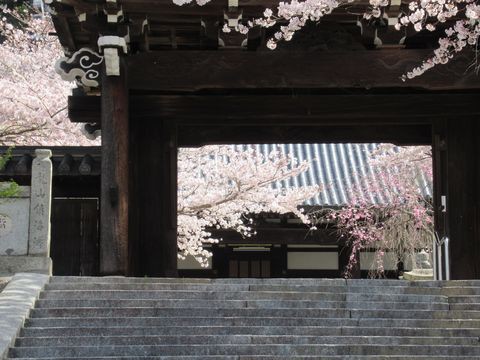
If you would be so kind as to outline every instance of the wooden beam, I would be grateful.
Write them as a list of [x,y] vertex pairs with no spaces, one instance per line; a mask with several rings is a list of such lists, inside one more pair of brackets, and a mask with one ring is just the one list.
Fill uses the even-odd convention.
[[101,192],[101,230],[100,253],[100,274],[105,275],[128,275],[128,246],[129,172],[129,141],[128,90],[126,82],[126,68],[122,57],[121,62],[120,76],[109,76],[103,75],[102,84],[101,111],[102,133],[102,163]]
[[306,244],[329,245],[341,245],[343,243],[334,229],[321,229],[314,231],[304,228],[298,228],[268,227],[270,228],[255,227],[256,234],[247,239],[243,238],[241,234],[232,230],[212,230],[212,236],[215,238],[221,238],[223,244]]
[[437,66],[420,77],[406,82],[400,80],[401,75],[419,64],[433,54],[431,50],[388,49],[372,51],[314,52],[295,51],[231,52],[197,51],[167,52],[152,52],[133,55],[128,58],[130,88],[134,90],[179,91],[195,91],[207,89],[255,89],[259,88],[276,89],[358,88],[362,89],[383,88],[417,88],[433,90],[480,89],[480,81],[474,73],[464,74],[474,56],[468,52],[463,53],[446,65]]
[[[430,124],[434,119],[445,118],[470,118],[480,116],[480,109],[477,105],[479,93],[443,93],[383,94],[333,95],[319,94],[275,95],[253,92],[249,94],[213,95],[131,95],[131,113],[138,122],[143,118],[161,118],[173,120],[182,125],[204,126],[247,125],[254,126],[277,125],[313,125],[318,126],[337,125],[421,124]],[[95,96],[83,96],[79,97],[69,97],[69,115],[72,122],[97,122],[100,117],[100,99]]]
[[69,24],[65,17],[61,17],[53,16],[52,19],[54,25],[59,39],[61,43],[64,48],[68,49],[69,52],[73,53],[76,49],[76,44],[71,32]]
[[91,123],[101,123],[101,96],[68,96],[68,114],[69,118],[72,122]]
[[153,116],[174,119],[181,125],[249,125],[253,126],[272,125],[350,125],[407,124],[430,123],[434,119],[449,116],[453,118],[480,116],[480,109],[477,105],[478,94],[442,94],[346,95],[250,95],[188,96],[184,95],[146,96],[135,100],[135,110],[131,112],[138,118]]
[[332,126],[254,126],[195,126],[189,125],[180,127],[178,141],[180,147],[200,146],[212,144],[278,143],[338,143],[347,142],[354,143],[385,142],[401,145],[431,145],[431,129],[430,125],[417,124],[415,125],[368,125],[350,126],[346,125]]

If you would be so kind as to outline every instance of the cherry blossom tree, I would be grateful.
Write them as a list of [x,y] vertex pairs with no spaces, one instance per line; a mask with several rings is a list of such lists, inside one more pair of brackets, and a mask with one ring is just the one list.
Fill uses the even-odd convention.
[[71,91],[73,84],[61,80],[54,70],[54,62],[62,56],[62,49],[57,38],[50,35],[54,29],[48,15],[42,15],[33,8],[24,4],[19,8],[0,7],[0,144],[7,145],[19,144],[26,145],[58,145],[65,144],[88,145],[93,144],[82,135],[78,124],[74,124],[68,121],[66,108],[67,98]]
[[423,249],[430,253],[433,243],[433,211],[431,199],[429,195],[432,182],[432,169],[431,148],[427,146],[403,147],[398,148],[391,145],[383,145],[373,154],[369,161],[373,172],[359,174],[360,180],[358,184],[350,189],[349,203],[339,210],[331,210],[327,215],[336,225],[340,234],[353,249],[344,276],[350,276],[351,272],[357,264],[361,250],[374,249],[375,253],[375,261],[374,266],[371,270],[371,276],[383,276],[385,257],[389,256],[403,262],[414,261],[413,253]]
[[278,151],[273,151],[267,156],[257,153],[253,148],[241,149],[231,146],[208,146],[200,148],[181,148],[178,155],[178,243],[180,259],[190,255],[205,267],[211,254],[203,245],[216,243],[220,240],[212,237],[211,229],[232,229],[247,237],[252,236],[253,231],[249,215],[263,213],[292,213],[308,225],[310,221],[300,205],[318,193],[319,188],[315,186],[289,189],[273,188],[273,183],[297,176],[308,169],[309,164],[305,162],[300,163]]
[[[424,30],[433,32],[438,29],[443,30],[446,35],[438,40],[439,46],[434,52],[432,56],[400,78],[404,81],[421,75],[426,71],[439,64],[445,64],[468,45],[477,52],[480,29],[480,5],[477,0],[413,0],[398,18],[395,28],[399,30],[410,25],[418,32]],[[360,1],[354,0],[292,0],[287,2],[280,1],[276,9],[266,8],[261,18],[251,19],[232,28],[226,23],[223,28],[224,32],[236,31],[245,34],[253,27],[270,28],[276,26],[278,30],[267,42],[268,49],[275,49],[280,41],[291,41],[296,32],[300,30],[309,22],[319,22],[338,8],[350,6]],[[368,20],[383,19],[388,22],[388,8],[391,2],[387,0],[369,0],[369,5],[365,9],[363,17]],[[194,0],[172,0],[176,5],[183,5],[193,2]],[[201,6],[206,4],[211,0],[195,0]],[[477,72],[479,68],[475,62]]]

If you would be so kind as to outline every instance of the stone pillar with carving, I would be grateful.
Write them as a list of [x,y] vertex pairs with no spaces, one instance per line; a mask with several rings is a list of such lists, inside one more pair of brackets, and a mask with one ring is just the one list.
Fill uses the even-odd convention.
[[20,272],[31,272],[51,274],[52,270],[52,261],[50,257],[50,222],[52,187],[52,173],[51,150],[40,149],[35,151],[35,158],[32,163],[31,187],[23,186],[19,188],[19,192],[11,197],[0,199],[0,275],[10,275]]
[[43,269],[37,269],[43,272],[51,273],[50,243],[51,227],[50,219],[51,211],[52,183],[52,172],[51,151],[46,149],[38,149],[34,152],[36,156],[32,163],[31,191],[28,254],[30,256],[45,258],[43,262]]

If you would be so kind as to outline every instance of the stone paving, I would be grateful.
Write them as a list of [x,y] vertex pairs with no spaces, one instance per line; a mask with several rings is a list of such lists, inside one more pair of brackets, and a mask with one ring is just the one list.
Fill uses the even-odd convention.
[[0,292],[4,289],[10,279],[10,277],[0,277]]

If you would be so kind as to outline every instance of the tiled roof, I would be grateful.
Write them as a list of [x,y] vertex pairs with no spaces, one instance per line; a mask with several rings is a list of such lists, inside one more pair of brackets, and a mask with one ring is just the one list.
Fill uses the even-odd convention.
[[[318,195],[307,202],[308,205],[341,206],[349,202],[349,189],[359,184],[364,174],[373,174],[372,168],[369,164],[368,159],[379,144],[364,144],[338,143],[336,144],[283,144],[237,145],[238,147],[253,146],[256,150],[265,155],[276,149],[301,161],[308,160],[311,165],[308,171],[295,178],[277,183],[273,186],[288,188],[315,185],[320,185],[323,189]],[[423,175],[419,180],[419,187],[425,196],[432,196],[432,190],[431,185]],[[371,202],[384,203],[388,202],[384,194],[373,192],[369,194]],[[373,181],[379,181],[375,176]]]

